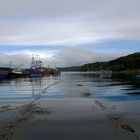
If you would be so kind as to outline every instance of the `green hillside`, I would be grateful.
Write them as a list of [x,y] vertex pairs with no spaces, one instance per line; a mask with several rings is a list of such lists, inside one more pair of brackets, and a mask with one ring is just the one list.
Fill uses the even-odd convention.
[[117,58],[117,59],[106,62],[101,62],[91,63],[80,66],[76,66],[70,67],[60,68],[60,70],[65,71],[93,71],[104,70],[119,71],[124,71],[129,70],[131,71],[136,70],[140,70],[140,52],[136,52],[138,53],[131,54],[123,57]]
[[119,71],[132,70],[136,70],[140,69],[140,52],[132,54],[122,57],[121,57],[117,59],[106,62],[100,62],[96,63],[86,64],[82,66],[81,66],[84,71],[88,69],[87,68],[90,70],[102,70],[100,69],[115,71]]

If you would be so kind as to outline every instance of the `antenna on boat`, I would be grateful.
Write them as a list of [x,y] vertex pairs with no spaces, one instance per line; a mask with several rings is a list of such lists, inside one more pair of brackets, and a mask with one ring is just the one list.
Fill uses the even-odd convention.
[[12,61],[10,61],[10,68],[12,68]]
[[35,55],[33,53],[32,56],[31,68],[41,68],[43,63],[39,55]]
[[35,61],[34,54],[32,54],[32,57],[31,68],[35,68]]

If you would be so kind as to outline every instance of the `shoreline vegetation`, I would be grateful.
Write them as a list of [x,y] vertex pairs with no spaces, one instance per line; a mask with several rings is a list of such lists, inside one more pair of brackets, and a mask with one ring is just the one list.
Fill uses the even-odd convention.
[[114,79],[118,79],[133,80],[135,75],[136,75],[140,74],[140,52],[138,52],[133,54],[132,54],[115,59],[110,61],[104,62],[98,62],[85,64],[81,66],[73,66],[69,67],[59,68],[60,71],[68,72],[72,71],[73,72],[83,72],[100,71],[112,71],[112,74],[111,78]]
[[125,71],[140,72],[140,52],[138,52],[133,54],[132,54],[118,58],[110,61],[104,62],[98,62],[85,64],[81,66],[73,66],[69,67],[59,68],[59,70],[64,71],[99,71],[103,70],[116,72]]

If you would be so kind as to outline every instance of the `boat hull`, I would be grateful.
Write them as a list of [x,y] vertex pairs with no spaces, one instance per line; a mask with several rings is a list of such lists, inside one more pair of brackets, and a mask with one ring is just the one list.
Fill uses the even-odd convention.
[[32,70],[31,68],[30,73],[30,77],[41,77],[41,72],[38,70]]
[[18,78],[22,77],[22,73],[16,73],[12,72],[8,74],[8,78]]
[[8,74],[0,74],[0,80],[3,80],[8,78]]

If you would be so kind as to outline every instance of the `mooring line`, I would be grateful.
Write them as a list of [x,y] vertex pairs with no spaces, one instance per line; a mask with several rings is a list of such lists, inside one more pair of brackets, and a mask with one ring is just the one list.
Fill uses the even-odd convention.
[[63,81],[58,81],[50,85],[43,89],[44,90],[40,93],[45,93],[46,91],[47,90],[51,87]]
[[39,99],[41,95],[41,93],[44,94],[42,93],[46,93],[47,90],[53,86],[63,81],[59,81],[57,82],[56,82],[50,85],[43,89],[42,88],[42,92],[40,92],[40,94],[35,95],[33,99],[34,101]]

